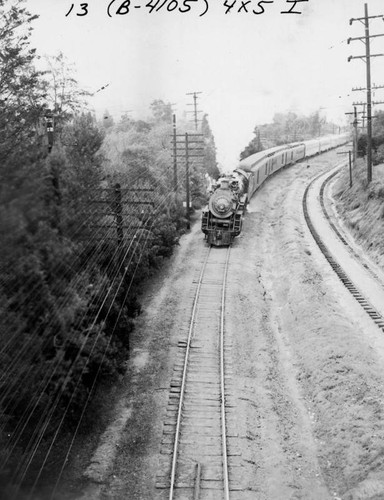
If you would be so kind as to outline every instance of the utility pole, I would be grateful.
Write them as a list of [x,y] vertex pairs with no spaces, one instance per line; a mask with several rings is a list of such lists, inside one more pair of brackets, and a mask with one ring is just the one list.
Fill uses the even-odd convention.
[[[61,220],[60,207],[62,199],[61,194],[59,172],[57,165],[51,161],[50,164],[50,170],[52,182],[54,201],[54,224],[60,234]],[[48,153],[50,154],[52,150],[54,141],[54,115],[51,109],[47,109],[45,113],[45,120],[47,137],[48,147]]]
[[374,37],[384,36],[383,34],[374,35],[370,36],[369,31],[369,19],[378,18],[384,19],[384,15],[368,16],[368,7],[366,3],[364,5],[364,18],[354,18],[350,19],[350,26],[355,21],[359,21],[363,23],[365,27],[365,37],[349,38],[347,42],[348,44],[352,41],[357,40],[364,41],[366,50],[364,56],[349,56],[348,63],[352,59],[358,58],[365,59],[366,64],[367,100],[367,178],[368,184],[372,179],[372,105],[371,96],[372,92],[371,85],[371,70],[370,61],[371,57],[375,57],[384,56],[384,54],[370,54],[370,38],[376,38]]
[[49,109],[48,109],[45,114],[46,128],[48,143],[48,152],[51,152],[53,146],[54,134],[54,119],[53,112]]
[[[380,86],[373,85],[371,88],[372,91],[380,89],[384,89],[384,85],[378,85]],[[360,91],[367,90],[366,88],[358,87],[354,88],[352,88],[352,91]]]
[[354,108],[354,119],[353,123],[355,134],[354,132],[353,150],[353,154],[354,168],[356,168],[356,164],[358,151],[358,127],[357,129],[358,124],[357,115],[357,110],[355,105]]
[[[367,103],[365,102],[352,102],[353,106],[363,106],[363,111],[359,113],[363,114],[362,115],[362,124],[361,128],[363,132],[366,127],[365,126],[365,119],[367,118],[366,109]],[[384,101],[372,101],[372,106],[382,104],[384,104]],[[376,116],[371,114],[371,119],[377,118],[376,117]],[[365,88],[361,89],[360,88],[358,89],[352,89],[355,90],[366,90]]]
[[204,141],[203,134],[188,133],[182,134],[175,134],[175,128],[174,130],[173,140],[174,144],[173,150],[174,154],[174,166],[178,158],[185,162],[186,174],[186,209],[187,229],[190,229],[190,174],[191,158],[192,162],[199,158],[204,158]]
[[367,117],[366,112],[366,106],[365,102],[363,106],[362,121],[362,131],[364,131],[365,127],[365,118]]
[[194,112],[193,110],[194,115],[195,129],[197,132],[198,128],[198,113],[200,113],[203,111],[197,110],[197,94],[201,94],[203,92],[191,92],[193,93],[188,93],[185,95],[192,95],[193,97],[194,103],[192,104],[190,104],[194,106]]
[[[352,124],[354,128],[353,149],[353,162],[355,168],[356,166],[357,155],[358,149],[358,123],[357,114],[359,113],[360,114],[364,112],[357,112],[356,105],[360,104],[358,103],[354,103],[354,112],[352,112],[344,113],[348,115],[351,114],[355,115],[354,116],[354,120]],[[364,103],[359,103],[362,104],[366,104]]]
[[173,157],[174,177],[174,188],[175,198],[177,195],[178,188],[177,169],[177,143],[176,122],[176,116],[177,115],[173,114]]
[[[138,179],[128,187],[122,187],[120,183],[116,183],[112,188],[101,188],[96,190],[97,196],[89,201],[88,204],[105,207],[98,209],[91,209],[91,214],[97,218],[97,222],[89,224],[89,228],[98,228],[101,240],[116,239],[109,236],[109,229],[114,228],[116,231],[116,238],[119,249],[125,239],[130,238],[134,235],[133,231],[140,229],[145,229],[151,219],[150,212],[154,210],[156,196],[154,195],[155,190],[152,184],[144,179]],[[106,232],[101,232],[102,228]],[[130,207],[129,211],[126,209]]]
[[365,105],[365,103],[353,103],[354,105],[354,111],[345,113],[347,115],[353,115],[354,119],[352,123],[351,123],[354,128],[353,141],[353,163],[354,167],[356,167],[356,163],[358,151],[358,125],[359,121],[357,117],[358,114],[362,114],[365,112],[358,112],[356,108],[357,105]]
[[185,152],[186,174],[186,209],[187,227],[188,231],[190,228],[190,195],[189,174],[189,148],[188,137],[188,133],[185,133]]

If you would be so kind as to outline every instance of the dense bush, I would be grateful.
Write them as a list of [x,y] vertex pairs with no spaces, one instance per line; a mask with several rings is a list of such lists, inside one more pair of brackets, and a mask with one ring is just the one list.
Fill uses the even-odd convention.
[[[383,164],[384,162],[384,144],[379,145],[376,150],[374,153],[373,158],[373,164],[376,165]],[[383,141],[384,143],[384,138]]]
[[[171,183],[172,161],[170,106],[155,100],[152,107],[154,118],[148,121],[132,121],[126,116],[115,125],[112,118],[101,126],[87,110],[80,113],[82,92],[76,87],[74,78],[66,78],[65,60],[62,55],[50,61],[51,81],[33,69],[34,51],[29,48],[29,28],[34,19],[23,7],[23,0],[14,5],[6,0],[0,0],[0,48],[2,52],[2,71],[0,81],[0,341],[0,491],[4,493],[37,481],[53,449],[67,432],[77,432],[82,418],[100,379],[114,381],[125,369],[135,317],[141,312],[138,297],[143,281],[151,276],[171,254],[186,226],[182,202],[186,179],[180,175],[177,196]],[[196,199],[204,197],[204,165],[191,165],[193,195]],[[55,123],[53,146],[49,148],[44,118],[50,97]],[[214,141],[207,122],[205,122],[206,150],[212,174],[216,167]],[[150,191],[150,203],[140,204],[140,191],[132,194],[132,188],[145,185]],[[66,92],[55,92],[51,82],[61,87],[70,81]],[[23,116],[14,119],[19,103],[23,103]],[[121,202],[116,197],[116,182],[121,185]],[[20,39],[18,31],[25,28],[26,35]],[[24,498],[21,489],[16,497]]]
[[[383,161],[384,131],[384,111],[378,111],[374,116],[372,122],[373,123],[372,130],[372,159],[374,166],[384,162]],[[368,137],[366,132],[359,134],[358,141],[358,156],[362,157],[366,156],[367,152],[367,147]]]

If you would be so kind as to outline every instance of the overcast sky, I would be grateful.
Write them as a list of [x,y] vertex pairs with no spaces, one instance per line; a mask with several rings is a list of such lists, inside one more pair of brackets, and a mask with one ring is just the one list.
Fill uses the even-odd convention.
[[[295,6],[290,0],[272,0],[268,3],[257,0],[226,0],[233,8],[226,14],[225,0],[189,0],[190,12],[166,11],[176,5],[176,0],[168,0],[159,11],[149,12],[148,0],[131,0],[129,14],[115,15],[124,0],[113,0],[110,10],[111,19],[106,12],[112,0],[88,0],[88,15],[76,16],[84,12],[79,3],[72,0],[27,0],[28,10],[41,16],[34,24],[33,44],[41,55],[54,55],[61,51],[76,66],[78,79],[82,87],[93,92],[109,83],[107,88],[95,94],[89,102],[99,115],[106,109],[118,119],[124,111],[130,110],[133,118],[149,117],[149,103],[157,98],[173,103],[176,115],[181,117],[186,110],[192,110],[192,98],[185,93],[199,91],[199,109],[209,114],[209,121],[215,137],[219,162],[228,170],[236,166],[240,152],[253,136],[254,126],[272,121],[274,113],[291,111],[307,114],[319,109],[330,120],[344,121],[345,111],[351,111],[353,100],[365,100],[365,92],[352,92],[352,87],[365,87],[365,62],[361,59],[347,61],[348,55],[365,55],[365,45],[359,40],[347,45],[347,38],[364,36],[364,25],[358,21],[349,26],[349,18],[364,17],[364,3],[368,3],[369,15],[384,14],[384,2],[380,0],[318,0],[298,1]],[[371,58],[373,83],[384,86],[384,57]],[[384,36],[371,39],[371,54],[384,53]],[[370,20],[370,35],[384,33],[384,21],[379,18]],[[384,89],[375,91],[374,101],[384,100]],[[292,8],[302,14],[281,14]],[[166,0],[151,0],[158,8]],[[183,7],[183,0],[178,0],[178,6]]]

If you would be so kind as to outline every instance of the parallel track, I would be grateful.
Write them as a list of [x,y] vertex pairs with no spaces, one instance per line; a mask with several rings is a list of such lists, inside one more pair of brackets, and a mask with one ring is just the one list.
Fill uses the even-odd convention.
[[[308,212],[308,203],[307,199],[309,190],[312,185],[322,174],[314,178],[306,188],[303,198],[303,210],[305,219],[311,233],[321,251],[342,283],[354,297],[365,311],[378,327],[384,331],[384,318],[372,305],[354,283],[339,263],[335,259],[327,247],[322,240],[320,235],[316,230]],[[324,191],[326,184],[339,172],[337,171],[329,175],[323,182],[320,189],[320,202],[322,209],[324,215],[337,236],[344,244],[350,248],[347,242],[332,222],[324,204]]]
[[229,475],[227,441],[225,370],[225,353],[224,324],[226,284],[230,252],[229,248],[209,248],[198,277],[186,342],[179,342],[179,347],[186,349],[184,357],[171,384],[171,396],[168,408],[168,420],[165,424],[166,440],[172,449],[162,451],[163,454],[169,453],[172,457],[167,483],[157,487],[169,487],[169,500],[174,500],[178,498],[200,500],[205,498],[221,500],[229,500]]

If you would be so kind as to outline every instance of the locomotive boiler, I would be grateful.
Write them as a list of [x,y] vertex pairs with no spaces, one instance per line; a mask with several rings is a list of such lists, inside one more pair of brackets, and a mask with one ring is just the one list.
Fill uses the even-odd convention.
[[202,216],[202,230],[205,234],[205,237],[209,245],[220,246],[230,245],[234,237],[238,236],[241,232],[243,215],[247,204],[247,194],[249,187],[250,173],[238,169],[231,174],[221,176],[216,183],[212,187],[211,195],[207,206],[203,209]]

